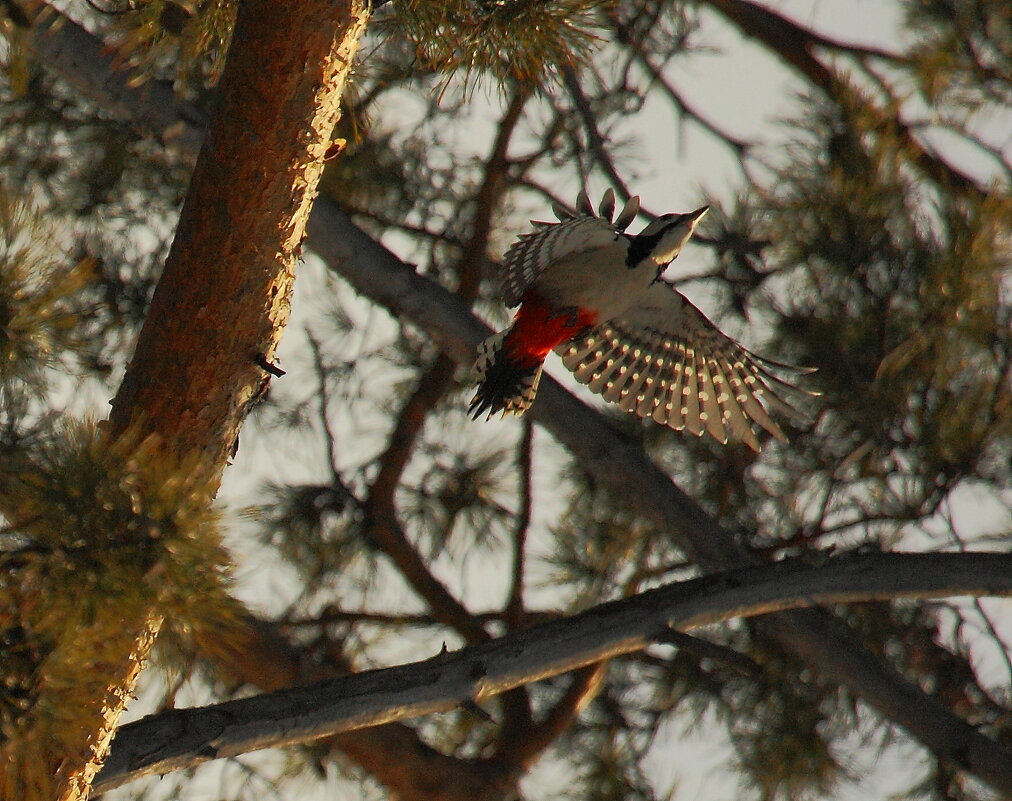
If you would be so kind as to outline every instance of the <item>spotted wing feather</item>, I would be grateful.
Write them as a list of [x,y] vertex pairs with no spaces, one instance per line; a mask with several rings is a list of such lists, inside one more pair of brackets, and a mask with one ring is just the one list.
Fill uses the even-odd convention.
[[577,210],[553,203],[553,209],[560,223],[533,221],[536,231],[522,236],[506,253],[503,263],[504,300],[507,306],[513,307],[519,304],[523,295],[553,261],[587,250],[607,246],[630,225],[638,213],[640,204],[638,196],[632,196],[612,223],[615,207],[615,192],[609,188],[604,194],[596,212],[586,193],[582,190],[577,200]]
[[595,216],[581,216],[555,224],[549,224],[533,232],[521,236],[505,254],[503,264],[504,302],[511,307],[518,305],[524,294],[553,262],[612,244],[619,234],[610,222]]
[[787,437],[771,416],[771,412],[798,418],[800,414],[777,394],[778,389],[800,390],[776,377],[769,369],[770,364],[725,335],[667,282],[654,283],[642,302],[621,317],[599,325],[558,349],[565,364],[580,382],[625,410],[678,430],[687,430],[699,436],[707,432],[722,444],[731,439],[742,441],[756,451],[760,444],[752,424],[756,424],[783,442]]

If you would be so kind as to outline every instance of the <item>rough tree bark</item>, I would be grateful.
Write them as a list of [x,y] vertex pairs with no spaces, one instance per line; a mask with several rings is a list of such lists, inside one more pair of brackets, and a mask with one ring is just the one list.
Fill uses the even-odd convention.
[[247,409],[271,375],[264,365],[269,365],[288,317],[296,263],[339,109],[340,96],[368,16],[364,2],[315,0],[292,5],[250,0],[242,2],[220,87],[221,101],[200,152],[172,246],[128,371],[113,403],[110,422],[117,433],[142,416],[146,430],[159,435],[167,447],[181,454],[202,451],[206,469],[221,474]]
[[[113,438],[135,425],[142,436],[154,436],[168,457],[200,454],[198,470],[205,473],[215,491],[247,410],[271,376],[268,368],[288,316],[296,263],[352,61],[369,17],[368,4],[359,0],[302,0],[298,3],[246,0],[241,3],[220,86],[220,104],[212,119],[199,156],[171,250],[125,378],[115,398],[106,431]],[[77,754],[68,755],[59,769],[59,799],[85,799],[160,622],[155,611],[140,629],[133,620],[125,622],[121,665],[111,667],[109,688],[100,717]]]

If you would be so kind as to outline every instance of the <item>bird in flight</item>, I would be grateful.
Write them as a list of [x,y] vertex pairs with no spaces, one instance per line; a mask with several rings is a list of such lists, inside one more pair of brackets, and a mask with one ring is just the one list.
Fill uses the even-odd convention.
[[772,373],[771,367],[811,373],[759,357],[725,335],[661,275],[694,233],[708,206],[685,214],[663,214],[634,236],[625,232],[639,212],[639,197],[632,197],[615,218],[615,195],[609,188],[596,211],[584,191],[579,194],[576,211],[555,206],[558,223],[536,223],[536,231],[520,236],[503,257],[505,305],[519,308],[510,327],[480,344],[474,370],[479,385],[468,410],[475,419],[486,413],[523,414],[533,403],[546,357],[553,348],[579,381],[625,411],[701,437],[705,431],[723,444],[734,438],[759,451],[754,423],[782,441],[787,439],[770,412],[796,417],[800,414],[776,393],[778,389],[798,390]]

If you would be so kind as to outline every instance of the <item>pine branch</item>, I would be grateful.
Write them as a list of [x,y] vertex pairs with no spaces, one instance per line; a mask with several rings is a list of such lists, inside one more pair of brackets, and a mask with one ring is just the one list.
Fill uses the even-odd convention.
[[746,37],[758,40],[787,64],[831,98],[840,98],[857,106],[877,120],[877,128],[889,130],[900,137],[913,163],[931,180],[977,198],[982,198],[984,193],[973,180],[938,155],[929,151],[898,118],[873,103],[858,97],[837,74],[814,55],[814,51],[820,47],[862,56],[874,56],[896,60],[897,56],[872,49],[842,44],[825,38],[766,8],[746,0],[705,0],[706,4],[717,10]]
[[[365,505],[368,527],[374,539],[393,561],[412,587],[429,603],[436,617],[454,628],[470,643],[488,640],[487,632],[432,574],[407,538],[398,519],[395,501],[395,492],[428,416],[451,386],[455,367],[454,361],[442,353],[419,379],[415,390],[401,408],[392,431],[387,449],[379,458],[379,470],[373,482]],[[520,88],[513,95],[500,122],[476,197],[470,235],[463,247],[458,270],[460,278],[455,295],[470,307],[477,293],[495,211],[504,186],[509,146],[529,93]]]
[[[470,798],[495,799],[504,796],[503,788],[514,784],[503,780],[500,772],[473,761],[443,754],[425,743],[414,730],[399,722],[338,734],[315,742],[314,746],[322,751],[333,749],[371,774],[399,798],[409,801],[459,801]],[[247,616],[236,635],[224,641],[218,639],[200,642],[202,656],[212,660],[234,683],[249,685],[268,692],[309,685],[351,672],[350,664],[321,664],[300,646],[296,646],[283,634],[288,625]],[[494,619],[495,615],[487,614],[480,619]]]
[[590,153],[593,159],[589,167],[598,166],[617,190],[620,198],[623,202],[628,200],[632,194],[624,180],[618,172],[608,151],[606,140],[599,129],[596,116],[587,97],[584,93],[576,71],[570,67],[562,69],[562,79],[565,87],[586,131]]
[[526,624],[527,616],[524,604],[525,547],[531,522],[532,506],[532,461],[533,427],[530,421],[526,420],[522,424],[522,435],[517,447],[518,455],[518,469],[520,474],[519,507],[516,515],[513,533],[512,576],[510,589],[504,615],[510,629],[519,628]]
[[574,718],[592,701],[599,691],[607,675],[608,659],[585,666],[574,672],[569,686],[559,701],[554,704],[542,721],[514,734],[512,738],[502,737],[497,757],[508,764],[527,769],[542,756],[545,752],[573,722]]
[[[795,562],[752,567],[674,584],[602,605],[581,614],[418,663],[366,672],[311,686],[189,710],[176,710],[158,714],[122,728],[95,790],[105,791],[146,775],[159,774],[262,748],[307,742],[323,736],[451,709],[470,701],[478,702],[516,687],[646,648],[671,628],[686,630],[733,618],[813,605],[957,595],[1012,595],[1012,555],[997,553],[951,554],[906,554],[853,556],[829,560],[817,567]],[[996,785],[1005,792],[1012,790],[1012,761],[995,765]],[[968,768],[969,757],[955,762]]]
[[366,518],[365,527],[380,549],[389,556],[408,583],[429,605],[438,619],[454,629],[469,643],[488,641],[489,636],[482,626],[433,574],[410,542],[399,521],[395,504],[395,493],[417,438],[428,415],[451,384],[456,364],[441,353],[430,368],[420,378],[414,391],[404,404],[398,416],[386,451],[379,457],[379,469],[364,504]]
[[[889,719],[903,727],[939,757],[956,762],[997,787],[1006,786],[1012,753],[965,723],[870,652],[834,618],[824,610],[801,610],[772,616],[766,625],[786,648],[803,657],[826,678],[844,685]],[[530,412],[580,461],[582,467],[666,529],[695,562],[712,571],[756,562],[758,557],[743,544],[744,539],[721,527],[649,460],[640,445],[619,432],[608,422],[545,376],[539,389],[538,402]],[[422,329],[459,363],[470,364],[476,346],[490,331],[460,306],[444,288],[424,277],[359,230],[334,207],[320,203],[309,223],[312,248],[359,291]]]

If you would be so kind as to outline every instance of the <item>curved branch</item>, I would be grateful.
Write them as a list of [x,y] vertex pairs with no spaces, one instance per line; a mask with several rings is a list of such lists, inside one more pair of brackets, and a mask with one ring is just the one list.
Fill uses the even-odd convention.
[[[684,630],[734,618],[821,604],[960,595],[1012,595],[1012,554],[982,553],[938,554],[879,554],[832,559],[816,567],[794,561],[753,567],[673,584],[593,608],[587,612],[422,662],[363,673],[313,685],[205,707],[157,714],[121,728],[95,790],[101,792],[143,776],[171,771],[263,748],[298,744],[329,735],[454,708],[462,703],[483,700],[517,687],[646,648],[672,628]],[[1002,790],[1012,790],[1012,762],[999,766]]]
[[606,677],[609,660],[602,660],[581,668],[573,673],[570,685],[562,697],[549,711],[543,720],[521,732],[516,732],[517,736],[508,741],[506,737],[500,737],[502,746],[496,753],[497,759],[509,765],[527,769],[542,756],[545,750],[549,748],[597,694]]
[[[371,486],[365,507],[372,536],[409,583],[430,605],[436,617],[451,626],[470,644],[490,639],[483,626],[435,577],[409,541],[398,519],[394,495],[428,416],[452,384],[455,365],[453,360],[441,353],[423,375],[398,415],[386,451],[379,457],[379,470]],[[464,246],[459,261],[459,282],[455,295],[470,308],[478,290],[482,267],[491,232],[493,215],[503,188],[509,146],[529,93],[522,89],[515,92],[505,111],[485,167],[483,179],[476,195],[471,234]]]
[[455,629],[465,640],[472,643],[485,641],[490,638],[483,626],[449,590],[433,575],[424,561],[410,542],[397,517],[395,495],[400,477],[427,416],[451,384],[455,365],[446,355],[440,353],[432,366],[421,377],[417,386],[401,410],[390,438],[388,447],[379,460],[380,468],[364,504],[367,529],[380,548],[393,562],[409,584],[430,606],[436,618]]

